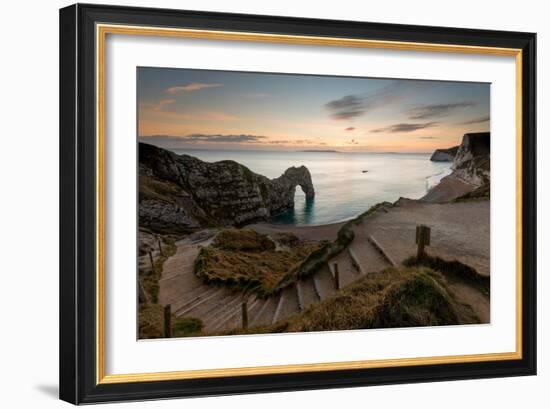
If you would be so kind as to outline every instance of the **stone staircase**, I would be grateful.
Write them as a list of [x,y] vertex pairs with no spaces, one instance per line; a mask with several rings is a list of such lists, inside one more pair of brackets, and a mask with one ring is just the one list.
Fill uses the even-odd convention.
[[[315,274],[297,282],[286,288],[277,295],[262,300],[252,295],[247,302],[249,327],[266,326],[288,318],[299,313],[329,297],[337,291],[336,280],[336,263],[339,274],[339,289],[344,288],[368,272],[378,271],[391,265],[358,229],[356,238],[350,247],[335,257]],[[178,317],[195,317],[202,320],[204,332],[215,333],[242,327],[242,308],[243,296],[241,292],[205,284],[193,274],[193,262],[201,247],[209,244],[209,241],[194,243],[187,239],[176,242],[177,249],[176,254],[165,262],[160,283],[159,304],[171,304],[173,313]]]

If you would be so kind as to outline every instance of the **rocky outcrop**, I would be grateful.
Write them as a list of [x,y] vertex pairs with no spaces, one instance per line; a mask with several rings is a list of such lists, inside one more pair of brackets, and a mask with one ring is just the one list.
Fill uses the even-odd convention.
[[441,162],[452,162],[454,159],[458,150],[459,146],[449,148],[445,149],[436,149],[432,155],[430,159],[430,161]]
[[[482,187],[490,186],[490,132],[484,132],[482,133],[469,133],[464,135],[462,141],[461,145],[459,145],[451,167],[452,171],[450,175],[442,179],[439,184],[429,191],[421,200],[429,202],[445,202],[453,200],[478,190]],[[483,197],[489,197],[490,189],[485,189],[485,193]]]
[[451,175],[456,178],[477,188],[490,182],[490,132],[484,132],[482,133],[471,133],[465,134],[454,159],[452,167],[453,171]]
[[244,166],[234,161],[224,161],[209,163],[188,155],[181,155],[147,144],[139,143],[139,212],[140,226],[162,231],[184,231],[211,225],[241,225],[260,220],[266,220],[272,216],[282,213],[294,207],[294,195],[296,187],[300,186],[308,199],[313,199],[315,193],[309,170],[305,166],[288,168],[280,177],[273,179],[254,173]]

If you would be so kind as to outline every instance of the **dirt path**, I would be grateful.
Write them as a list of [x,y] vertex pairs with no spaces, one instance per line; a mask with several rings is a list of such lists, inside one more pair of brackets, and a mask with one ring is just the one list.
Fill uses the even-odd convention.
[[[355,228],[356,235],[351,247],[362,246],[373,236],[387,255],[398,264],[416,253],[415,230],[417,225],[424,224],[431,227],[431,244],[426,249],[429,255],[438,256],[448,261],[457,260],[474,268],[481,275],[490,276],[490,202],[486,200],[440,204],[401,199],[395,206],[384,211],[378,211]],[[481,292],[478,288],[465,282],[452,279],[448,285],[449,291],[462,303],[470,305],[482,323],[488,323],[490,319],[490,308],[489,297]],[[365,251],[356,250],[360,258],[366,255]]]
[[379,212],[368,218],[361,224],[362,236],[372,235],[398,264],[416,252],[415,231],[417,225],[424,224],[431,227],[431,244],[426,248],[428,253],[433,256],[438,256],[447,260],[457,260],[474,268],[481,274],[489,277],[490,271],[489,255],[490,251],[490,204],[488,200],[439,204],[422,202],[403,199],[386,212]]
[[164,263],[162,275],[159,284],[159,304],[172,306],[172,312],[179,317],[186,316],[200,318],[203,322],[204,327],[207,331],[213,323],[215,324],[221,310],[226,311],[228,306],[236,304],[240,300],[241,296],[227,289],[205,284],[195,276],[193,269],[194,261],[202,247],[209,245],[212,239],[206,239],[195,241],[188,238],[176,242],[176,253]]

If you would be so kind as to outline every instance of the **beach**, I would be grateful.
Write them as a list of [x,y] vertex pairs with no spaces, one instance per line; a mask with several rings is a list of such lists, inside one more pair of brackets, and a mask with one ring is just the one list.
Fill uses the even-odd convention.
[[421,199],[422,201],[438,203],[447,202],[464,195],[474,190],[476,187],[457,178],[450,176],[446,176],[441,180],[439,184],[430,189]]
[[254,230],[259,233],[269,235],[279,233],[292,233],[302,240],[335,240],[338,232],[345,222],[345,221],[323,225],[307,226],[299,226],[287,224],[275,224],[266,222],[247,225],[246,228]]

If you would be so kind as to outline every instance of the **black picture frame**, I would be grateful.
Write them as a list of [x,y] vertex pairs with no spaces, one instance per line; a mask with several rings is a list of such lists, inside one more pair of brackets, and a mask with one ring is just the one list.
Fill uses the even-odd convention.
[[[526,375],[536,375],[536,87],[536,34],[529,33],[357,22],[251,15],[78,4],[60,9],[60,381],[60,399],[76,404],[117,401],[316,389]],[[522,342],[521,359],[497,361],[441,364],[278,374],[102,384],[97,381],[96,321],[96,180],[96,33],[96,23],[103,23],[294,35],[491,47],[514,48],[522,51],[522,247]]]

